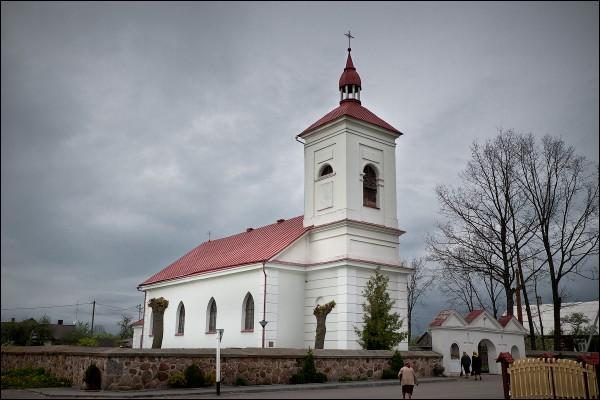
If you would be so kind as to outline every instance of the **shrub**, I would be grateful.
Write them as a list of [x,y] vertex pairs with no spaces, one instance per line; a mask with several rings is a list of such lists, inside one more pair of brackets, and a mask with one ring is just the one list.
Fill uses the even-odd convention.
[[404,362],[402,357],[400,353],[396,350],[393,355],[390,362],[390,370],[395,371],[396,377],[401,368],[404,366]]
[[235,385],[238,386],[247,386],[249,385],[249,381],[245,378],[240,376],[238,376],[235,381]]
[[187,382],[187,387],[200,387],[204,386],[205,382],[204,376],[201,370],[196,364],[192,364],[185,368],[184,373],[185,378]]
[[433,368],[433,373],[435,377],[443,376],[445,369],[446,368],[439,364],[435,364]]
[[25,369],[3,370],[1,373],[1,389],[22,389],[44,387],[70,387],[72,384],[70,379],[60,378],[48,373],[47,374],[43,368],[23,368]]
[[383,370],[382,374],[381,379],[397,379],[398,377],[398,373],[393,370],[394,369],[387,368]]
[[315,383],[323,383],[327,382],[327,375],[321,372],[316,372],[316,374],[314,376],[312,381]]
[[302,373],[298,373],[293,375],[292,375],[289,382],[291,383],[289,384],[304,384],[305,382],[304,376]]
[[94,338],[88,337],[84,337],[86,338],[82,338],[77,341],[77,345],[79,346],[94,347],[98,346],[98,341]]
[[302,373],[304,377],[307,382],[312,382],[315,375],[317,373],[313,355],[312,350],[309,349],[309,350],[304,360],[301,374]]
[[187,383],[186,378],[184,374],[180,372],[176,372],[169,377],[168,382],[169,387],[174,388],[182,388],[187,387]]
[[317,383],[322,383],[327,381],[327,376],[321,372],[317,372],[314,360],[314,356],[310,348],[307,354],[304,359],[301,371],[296,374],[292,375],[290,379],[290,384]]
[[347,375],[342,375],[344,376],[340,377],[339,381],[342,382],[352,381],[353,380],[351,376]]
[[101,372],[99,368],[93,363],[87,367],[84,374],[84,381],[86,384],[86,390],[99,390],[101,387]]
[[205,382],[206,386],[214,385],[216,382],[216,371],[214,370],[212,370],[205,375]]

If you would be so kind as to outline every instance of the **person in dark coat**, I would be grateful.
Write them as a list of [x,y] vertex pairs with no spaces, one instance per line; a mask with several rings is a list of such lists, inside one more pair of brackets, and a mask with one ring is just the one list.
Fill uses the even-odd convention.
[[482,360],[480,356],[479,356],[477,352],[473,352],[472,361],[472,366],[474,378],[476,381],[479,376],[479,380],[482,380],[481,374],[482,364]]
[[463,352],[463,355],[461,359],[461,366],[465,373],[465,378],[468,379],[470,371],[471,361],[470,357],[468,356],[466,352]]

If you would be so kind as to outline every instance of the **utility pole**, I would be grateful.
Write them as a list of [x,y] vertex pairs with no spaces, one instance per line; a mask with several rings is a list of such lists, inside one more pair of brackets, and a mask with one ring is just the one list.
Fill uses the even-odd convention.
[[91,327],[91,333],[93,336],[94,330],[94,326],[95,310],[96,302],[94,299],[93,304],[92,318]]
[[142,307],[141,304],[138,304],[136,307],[138,311],[138,320],[142,319],[141,318]]

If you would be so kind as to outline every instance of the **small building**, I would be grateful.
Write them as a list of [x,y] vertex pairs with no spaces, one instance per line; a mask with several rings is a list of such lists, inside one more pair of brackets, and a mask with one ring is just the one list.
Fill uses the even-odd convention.
[[504,316],[497,320],[485,310],[474,310],[463,317],[456,310],[451,309],[441,311],[430,324],[432,350],[442,354],[445,371],[448,375],[460,374],[461,368],[460,360],[464,351],[471,357],[474,352],[478,352],[482,359],[482,371],[498,375],[501,371],[495,360],[500,352],[510,352],[515,359],[525,357],[525,343],[524,339],[528,332],[518,321],[514,316]]
[[[599,300],[594,301],[562,303],[560,313],[561,319],[574,314],[580,314],[587,319],[587,323],[582,324],[581,329],[586,331],[590,329],[594,329],[597,337],[598,327],[598,320],[596,319],[599,311]],[[554,305],[551,303],[547,304],[531,305],[531,313],[535,334],[539,336],[544,332],[545,337],[551,336],[554,329]],[[561,329],[565,346],[565,350],[574,351],[585,351],[588,337],[587,334],[582,337],[574,334],[572,327],[567,324],[562,324]],[[526,328],[529,326],[528,316],[524,305],[522,308],[523,324]],[[514,315],[517,315],[518,309],[516,305],[514,308]]]
[[431,333],[429,332],[424,332],[423,334],[418,337],[413,346],[411,346],[410,350],[423,351],[431,351],[432,349],[432,344]]
[[133,332],[133,337],[132,342],[130,347],[134,348],[141,348],[142,346],[142,335],[143,331],[144,319],[140,319],[132,324]]

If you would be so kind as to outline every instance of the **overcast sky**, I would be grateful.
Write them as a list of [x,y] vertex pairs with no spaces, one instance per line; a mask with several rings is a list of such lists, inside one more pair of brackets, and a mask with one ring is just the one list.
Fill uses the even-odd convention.
[[[339,104],[337,84],[346,59],[346,31],[353,30],[353,61],[363,81],[362,104],[405,134],[397,142],[398,218],[402,229],[401,256],[406,259],[423,254],[425,234],[432,232],[438,209],[433,187],[441,183],[456,183],[469,158],[470,143],[495,136],[498,128],[561,136],[589,159],[598,163],[599,51],[598,2],[506,3],[147,3],[1,3],[1,281],[2,320],[47,314],[53,319],[75,320],[76,307],[13,311],[4,308],[98,302],[98,322],[113,331],[121,307],[137,318],[135,305],[144,301],[135,286],[208,238],[222,237],[303,213],[303,148],[293,137]],[[435,289],[417,311],[416,329],[422,331],[438,310],[447,306]],[[580,281],[570,300],[598,299],[597,282]],[[89,320],[92,306],[79,306],[76,317]]]

